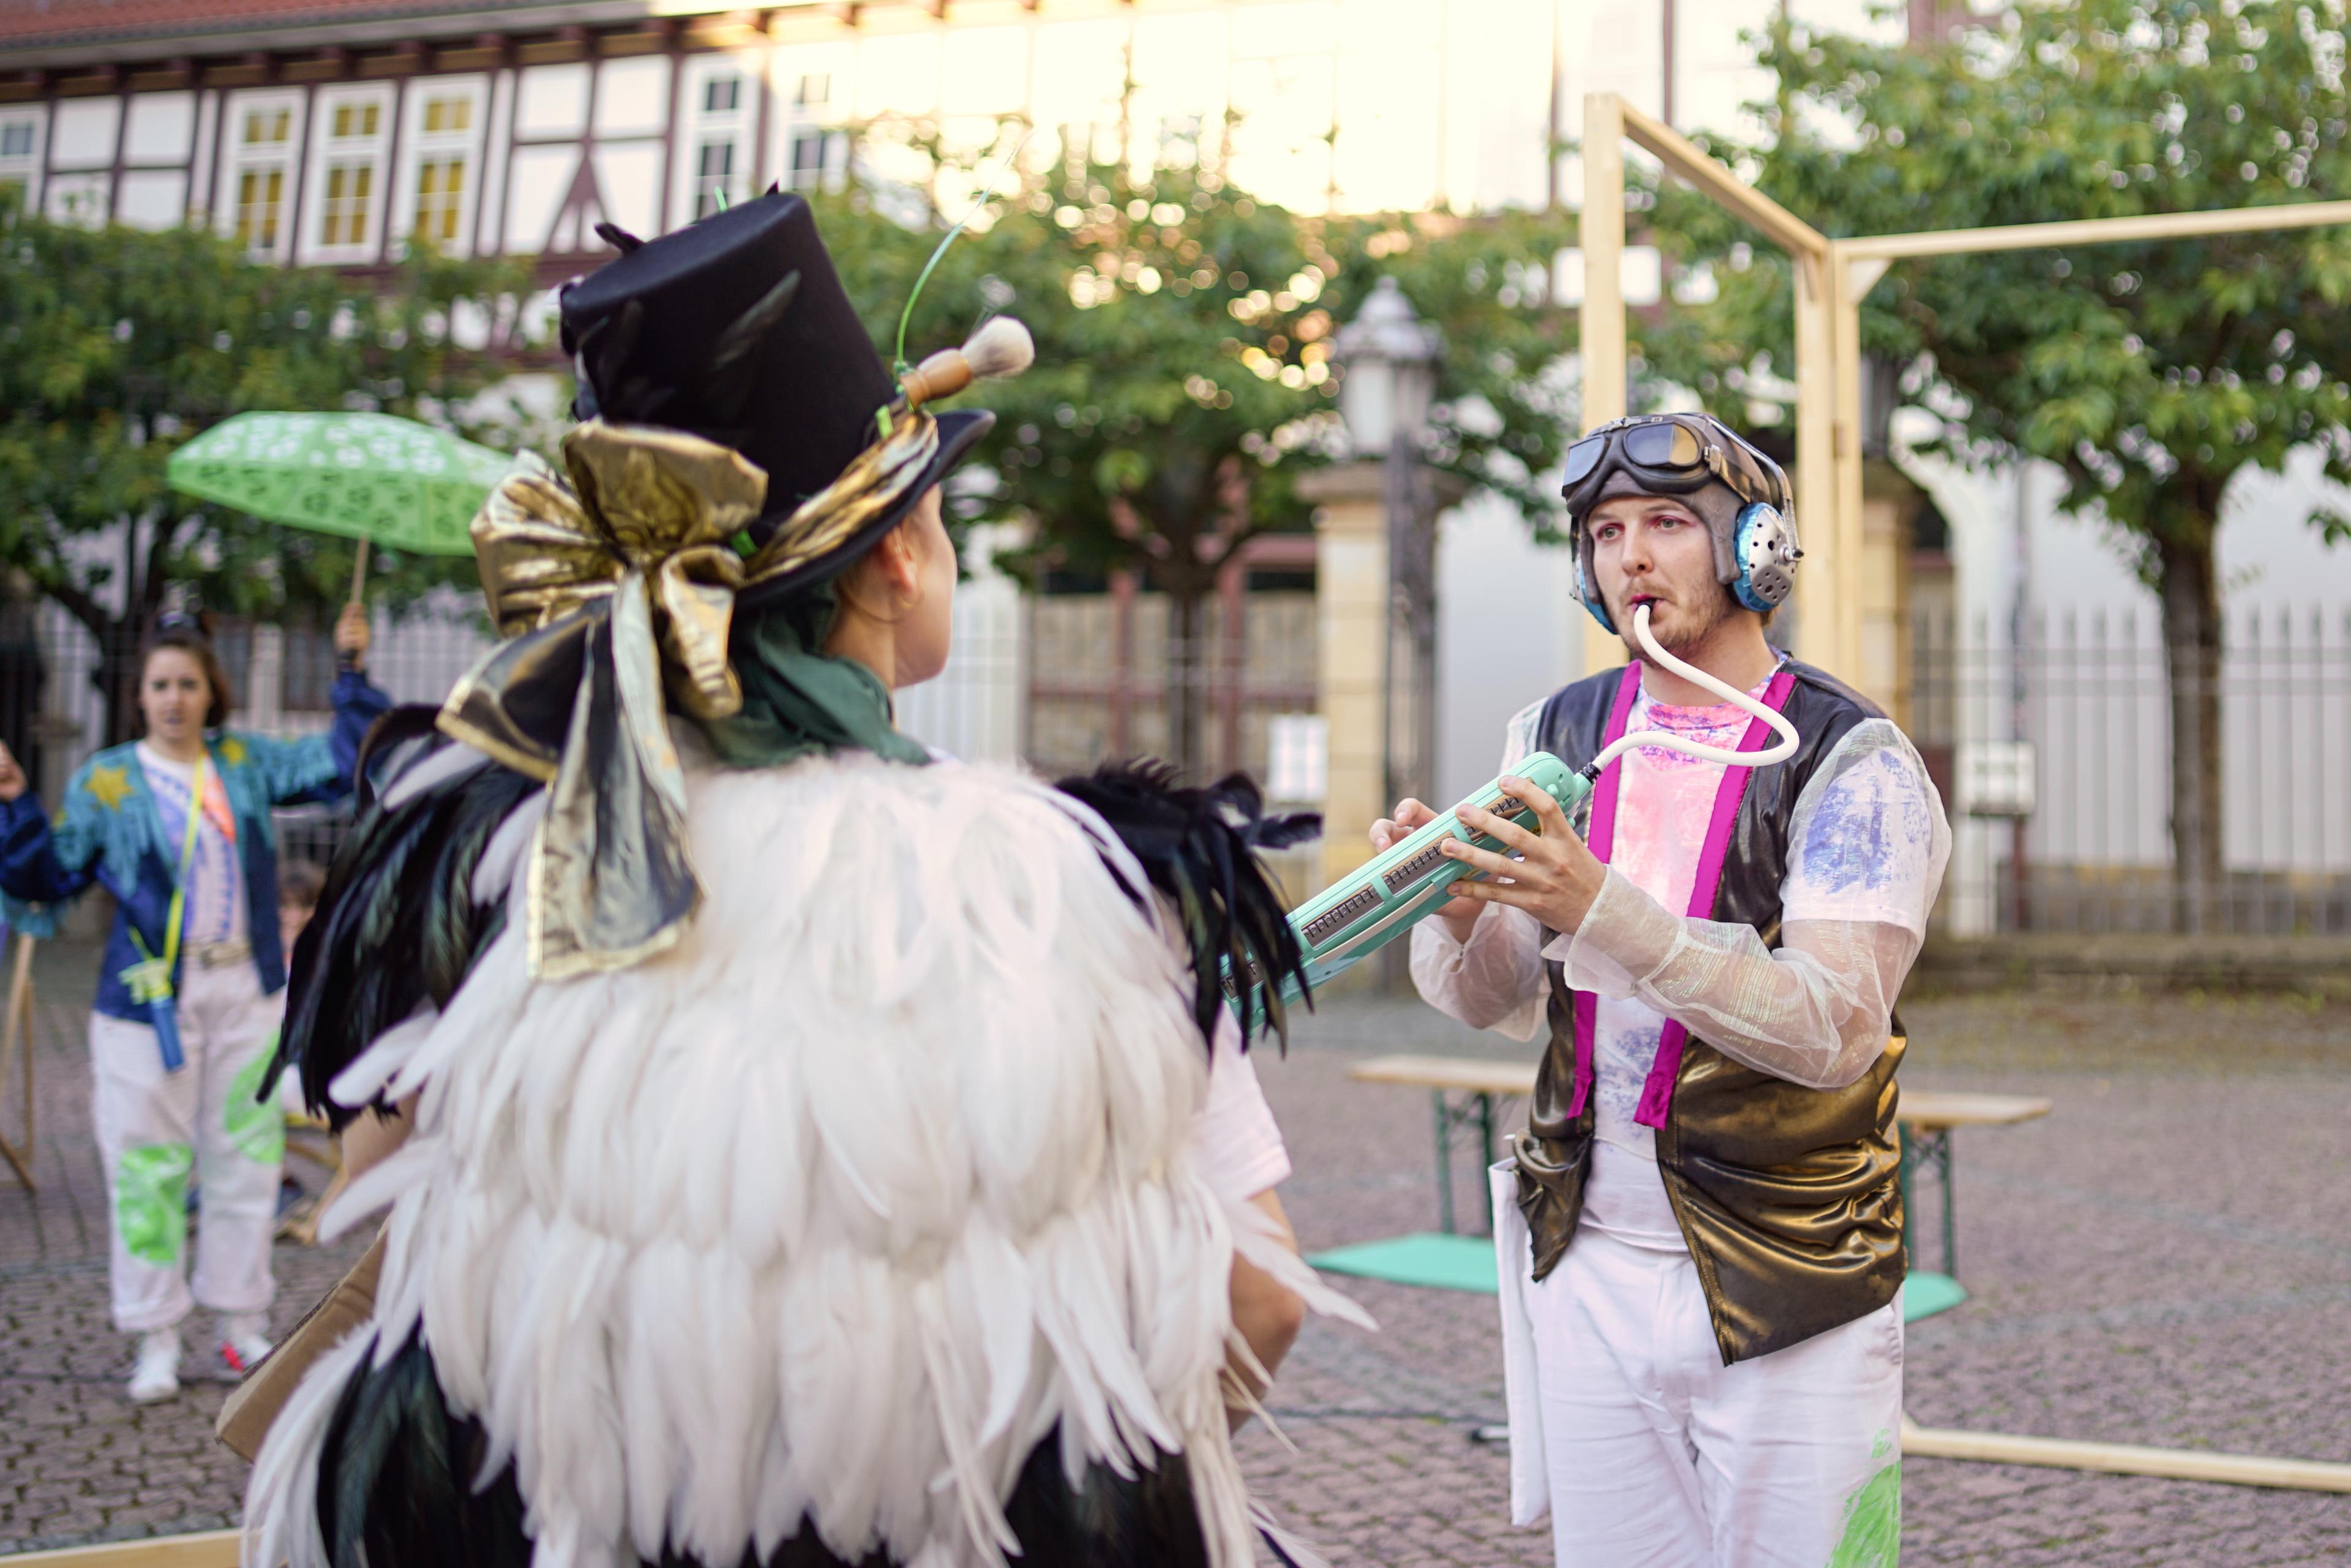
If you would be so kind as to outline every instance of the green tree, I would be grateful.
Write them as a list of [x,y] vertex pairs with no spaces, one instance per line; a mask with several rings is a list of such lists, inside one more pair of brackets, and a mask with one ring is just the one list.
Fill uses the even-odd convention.
[[[127,738],[134,720],[135,648],[175,581],[189,584],[206,606],[257,615],[326,613],[348,591],[355,549],[350,542],[270,525],[173,493],[164,482],[164,463],[174,447],[227,415],[248,410],[372,409],[451,423],[460,404],[503,371],[528,278],[517,267],[413,256],[381,291],[347,274],[251,262],[232,242],[204,231],[83,227],[0,208],[0,563],[70,614],[96,638],[100,656],[93,679],[108,706],[107,742]],[[381,553],[369,580],[397,603],[467,575],[471,566]],[[448,322],[476,311],[492,348],[466,350],[453,341]],[[465,432],[496,443],[497,430]]]
[[[1547,302],[1549,259],[1573,228],[1558,214],[1512,214],[1478,225],[1440,218],[1310,219],[1254,199],[1204,166],[1093,163],[1061,167],[1027,181],[983,228],[949,250],[922,298],[907,341],[910,359],[955,340],[987,313],[1018,315],[1038,340],[1037,367],[975,395],[1000,414],[987,456],[998,479],[989,513],[1026,517],[1033,531],[1014,569],[1134,570],[1169,598],[1172,759],[1189,770],[1202,762],[1207,661],[1200,656],[1205,605],[1220,570],[1257,534],[1308,528],[1311,509],[1296,495],[1297,475],[1342,453],[1332,340],[1382,272],[1392,272],[1447,340],[1429,443],[1430,460],[1548,517],[1532,477],[1557,458],[1567,398],[1551,365],[1572,343],[1572,319]],[[888,193],[858,187],[818,202],[820,223],[868,323],[889,353],[902,307],[944,223],[898,221]]]
[[[2316,444],[2331,478],[2350,479],[2351,233],[2320,229],[2195,240],[2045,249],[1899,264],[1869,298],[1863,319],[1864,350],[1911,367],[1909,384],[1946,416],[1941,451],[1979,465],[2034,456],[2064,469],[2065,510],[2100,512],[2126,538],[2133,565],[2158,595],[2170,661],[2172,837],[2182,919],[2191,929],[2210,922],[2222,880],[2220,682],[2223,627],[2215,548],[2224,492],[2240,469],[2280,470],[2295,446]],[[1761,146],[1715,145],[1718,155],[1751,160],[1759,187],[1830,235],[1876,234],[2296,203],[2351,195],[2351,100],[2346,99],[2342,0],[2080,0],[2076,5],[2022,6],[1944,43],[1904,49],[1776,26],[1761,50],[1779,89]],[[1765,246],[1732,251],[1748,235],[1685,191],[1656,191],[1659,242],[1683,264],[1708,259],[1721,291],[1709,306],[1666,313],[1638,331],[1649,363],[1733,415],[1772,398],[1791,371],[1790,286],[1786,259]],[[2351,524],[2322,511],[2309,520],[2340,538]]]

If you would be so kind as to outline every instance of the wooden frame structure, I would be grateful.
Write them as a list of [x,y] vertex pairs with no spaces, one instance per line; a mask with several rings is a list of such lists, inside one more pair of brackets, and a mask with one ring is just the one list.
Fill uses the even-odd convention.
[[[2351,223],[2351,200],[1831,239],[1750,186],[1678,132],[1608,93],[1585,99],[1582,232],[1585,290],[1580,314],[1584,429],[1592,429],[1626,412],[1626,334],[1620,267],[1625,240],[1623,143],[1628,140],[1791,256],[1795,276],[1796,464],[1792,478],[1807,564],[1801,580],[1797,653],[1868,691],[1863,637],[1863,472],[1859,313],[1862,301],[1896,260],[2033,248],[2281,231]],[[1595,670],[1622,660],[1620,642],[1587,621],[1584,667]]]
[[0,1157],[27,1191],[38,1190],[33,1173],[36,1136],[32,962],[36,939],[20,934],[16,936],[10,981],[4,1013],[0,1013],[0,1106],[5,1106],[13,1064],[22,1099],[20,1134],[13,1139],[5,1130],[5,1118],[0,1118]]
[[[1580,315],[1584,428],[1589,430],[1626,412],[1626,331],[1620,266],[1624,244],[1624,141],[1630,141],[1787,253],[1794,263],[1797,455],[1793,480],[1807,556],[1797,650],[1805,659],[1862,685],[1863,497],[1859,305],[1896,260],[2044,247],[2283,231],[2351,223],[2351,200],[1834,239],[1806,225],[1675,131],[1610,93],[1585,99],[1582,235],[1585,285]],[[1920,1428],[1905,1421],[1904,1451],[1928,1456],[2331,1491],[2351,1491],[2351,1465]],[[1620,643],[1586,620],[1585,667],[1599,669],[1622,658]]]
[[226,1530],[183,1535],[153,1537],[92,1546],[0,1556],[0,1563],[11,1568],[239,1568],[242,1535],[237,1530]]

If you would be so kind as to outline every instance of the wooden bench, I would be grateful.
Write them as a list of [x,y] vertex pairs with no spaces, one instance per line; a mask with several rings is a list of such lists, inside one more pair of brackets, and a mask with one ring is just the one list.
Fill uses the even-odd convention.
[[1914,1175],[1922,1168],[1936,1172],[1941,1191],[1942,1273],[1956,1280],[1956,1227],[1950,1134],[1957,1127],[1973,1125],[2011,1125],[2046,1116],[2053,1107],[2050,1099],[2032,1096],[1907,1090],[1901,1092],[1896,1117],[1901,1126],[1902,1182],[1906,1250],[1915,1270],[1919,1264],[1915,1235]]
[[[1529,1097],[1533,1091],[1538,1065],[1533,1062],[1418,1055],[1392,1055],[1371,1059],[1348,1070],[1352,1081],[1428,1089],[1432,1097],[1436,1139],[1439,1225],[1444,1234],[1456,1234],[1450,1160],[1455,1129],[1474,1121],[1479,1129],[1481,1171],[1495,1162],[1495,1102]],[[1954,1273],[1956,1228],[1950,1134],[1957,1126],[2013,1124],[2048,1114],[2053,1103],[2040,1097],[1906,1090],[1900,1096],[1906,1241],[1916,1260],[1911,1217],[1913,1176],[1919,1169],[1931,1170],[1940,1178],[1944,1273]]]
[[[1392,1055],[1371,1059],[1348,1070],[1352,1081],[1428,1089],[1432,1094],[1436,1139],[1439,1226],[1443,1234],[1456,1234],[1450,1160],[1454,1129],[1475,1117],[1480,1134],[1481,1172],[1495,1163],[1495,1101],[1530,1096],[1536,1078],[1536,1064],[1478,1059],[1413,1055]],[[1467,1096],[1458,1107],[1447,1101],[1453,1092]]]

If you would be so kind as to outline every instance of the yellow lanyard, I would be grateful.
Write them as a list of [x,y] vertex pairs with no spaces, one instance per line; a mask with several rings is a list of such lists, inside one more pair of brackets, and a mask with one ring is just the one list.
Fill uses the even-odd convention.
[[182,855],[168,913],[163,953],[160,961],[151,955],[135,928],[129,933],[143,961],[123,972],[135,1001],[149,1002],[168,999],[172,995],[171,979],[175,968],[184,916],[185,891],[193,869],[208,777],[209,752],[201,753],[194,773],[193,792],[188,805]]

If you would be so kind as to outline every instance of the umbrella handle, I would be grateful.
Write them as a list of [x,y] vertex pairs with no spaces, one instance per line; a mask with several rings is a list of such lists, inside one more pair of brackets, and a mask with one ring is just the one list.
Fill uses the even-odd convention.
[[350,601],[354,603],[361,602],[363,595],[363,584],[369,563],[371,541],[362,538],[359,542],[352,579]]

